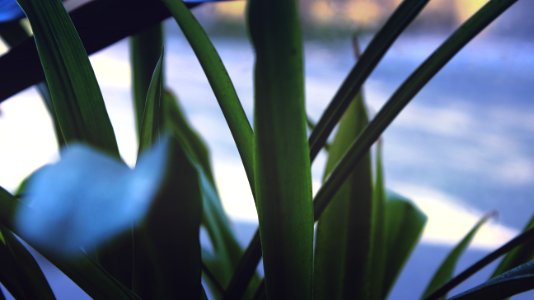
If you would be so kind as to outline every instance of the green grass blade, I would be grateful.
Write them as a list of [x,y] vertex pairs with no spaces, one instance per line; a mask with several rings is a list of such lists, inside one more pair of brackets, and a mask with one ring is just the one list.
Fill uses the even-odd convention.
[[402,2],[380,30],[371,41],[366,49],[347,77],[344,81],[318,122],[316,127],[312,132],[309,139],[312,162],[326,142],[328,137],[349,105],[351,101],[362,88],[363,84],[391,46],[398,37],[413,20],[430,0],[407,0]]
[[351,171],[365,155],[371,146],[391,123],[413,98],[444,65],[484,28],[518,0],[503,0],[501,1],[490,1],[456,31],[420,66],[410,76],[399,88],[387,102],[352,145],[338,165],[317,193],[315,197],[315,217],[320,216],[333,196],[348,177]]
[[[472,17],[436,50],[403,84],[386,104],[352,145],[345,156],[315,196],[314,201],[314,218],[317,220],[324,210],[333,196],[368,150],[419,90],[459,51],[484,28],[518,0],[504,0],[502,1],[491,1]],[[246,253],[250,253],[242,263],[243,269],[255,269],[261,255],[259,239],[253,239],[247,248]],[[247,281],[241,278],[235,281]]]
[[139,139],[141,135],[141,125],[147,97],[147,93],[153,76],[154,66],[157,65],[162,53],[163,43],[163,29],[160,23],[134,36],[130,37],[130,56],[132,72],[132,90],[136,127]]
[[385,208],[385,224],[384,228],[385,232],[385,237],[384,247],[386,250],[383,286],[383,298],[385,299],[392,288],[403,267],[419,240],[423,231],[427,218],[411,201],[395,193],[388,193]]
[[161,0],[167,7],[185,35],[197,57],[206,75],[214,93],[235,141],[243,163],[251,188],[254,194],[254,178],[253,155],[254,134],[240,102],[231,80],[218,54],[206,33],[192,14],[182,1],[165,0]]
[[163,60],[164,56],[162,51],[157,62],[147,91],[145,104],[143,107],[143,111],[140,128],[139,143],[139,149],[138,153],[141,153],[152,146],[158,139],[162,131],[163,119],[162,103],[163,101]]
[[[255,152],[254,161],[256,185],[256,200],[264,261],[266,292],[268,297],[274,299],[310,299],[312,294],[313,244],[313,219],[309,149],[306,137],[306,118],[304,96],[303,49],[296,1],[286,0],[263,1],[251,0],[248,9],[248,21],[250,34],[256,57],[254,77],[255,87]],[[272,16],[276,16],[275,23]]]
[[4,242],[0,242],[0,262],[2,266],[0,273],[0,280],[16,299],[56,299],[41,269],[31,254],[12,233],[2,228],[1,234]]
[[495,260],[501,256],[526,243],[534,239],[534,227],[524,232],[494,251],[484,257],[450,280],[445,284],[438,289],[432,294],[424,299],[426,300],[431,300],[438,299],[457,286],[471,276]]
[[118,148],[112,126],[107,113],[99,87],[86,52],[70,18],[60,0],[41,1],[19,0],[18,1],[30,21],[53,104],[54,116],[58,122],[65,142],[80,141],[88,143],[119,158]]
[[[314,299],[368,299],[371,294],[372,261],[374,225],[374,202],[372,190],[371,167],[368,154],[353,171],[348,179],[334,198],[332,203],[319,219],[317,227],[314,263]],[[361,96],[358,96],[351,104],[341,120],[337,134],[330,148],[325,174],[330,173],[353,140],[365,127],[368,122],[367,112]]]
[[[456,265],[461,256],[465,251],[478,231],[485,222],[487,222],[491,215],[486,215],[478,222],[475,225],[459,243],[455,246],[442,263],[438,268],[434,275],[425,289],[422,298],[426,298],[438,288],[452,278]],[[445,294],[440,297],[445,299],[446,295]]]
[[202,211],[201,179],[195,167],[194,163],[178,140],[171,138],[169,153],[173,153],[168,164],[162,188],[152,204],[143,226],[149,244],[148,248],[152,262],[151,269],[153,270],[151,281],[157,285],[152,287],[155,293],[150,298],[157,299],[198,299],[201,295],[201,256],[199,234]]
[[514,268],[486,282],[459,295],[449,298],[453,300],[500,299],[504,299],[511,296],[530,290],[534,290],[534,261],[531,261]]
[[[494,277],[519,265],[527,262],[534,259],[534,238],[524,244],[508,253],[499,264],[493,273],[491,277]],[[524,233],[530,229],[534,228],[534,214],[530,220],[527,224],[523,231]]]

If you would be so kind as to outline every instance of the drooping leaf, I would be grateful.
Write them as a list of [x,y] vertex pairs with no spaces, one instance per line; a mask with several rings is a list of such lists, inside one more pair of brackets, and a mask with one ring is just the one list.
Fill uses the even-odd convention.
[[494,278],[487,281],[487,282],[458,295],[450,298],[452,300],[502,299],[530,290],[534,290],[534,261],[530,261],[505,272]]
[[[304,98],[303,49],[296,1],[292,0],[257,1],[251,0],[248,7],[248,22],[251,39],[256,55],[254,78],[255,86],[255,107],[254,111],[255,145],[254,163],[256,200],[265,273],[265,288],[268,297],[274,299],[309,299],[312,295],[313,241],[313,212],[311,198],[311,181],[309,149],[306,137],[306,118]],[[273,22],[272,16],[276,16],[276,22]]]
[[397,194],[391,192],[388,193],[385,208],[385,237],[384,247],[386,251],[383,286],[383,298],[386,298],[409,257],[419,240],[423,231],[427,218],[411,201]]
[[138,154],[142,153],[151,146],[156,143],[162,132],[163,120],[163,113],[162,109],[163,101],[163,75],[162,71],[163,61],[163,53],[162,51],[155,68],[147,91],[145,104],[143,107],[144,110],[142,115],[141,124],[139,130],[139,149]]
[[[484,216],[467,234],[452,250],[438,268],[434,275],[425,289],[422,298],[426,298],[439,287],[452,278],[456,265],[459,259],[463,253],[468,247],[474,237],[480,228],[491,216],[491,214]],[[446,296],[446,294],[442,296],[443,300]]]
[[138,137],[141,137],[141,127],[143,115],[147,98],[147,93],[154,74],[154,66],[158,64],[158,60],[160,60],[163,47],[163,29],[161,24],[157,24],[130,38],[130,56],[132,72],[132,91],[136,126]]
[[160,185],[168,154],[168,141],[159,144],[145,154],[136,168],[132,171],[125,164],[86,146],[72,145],[63,151],[62,158],[58,163],[45,167],[32,177],[26,189],[23,200],[32,208],[22,206],[17,213],[16,219],[18,231],[22,233],[27,241],[42,248],[66,254],[77,254],[81,246],[89,251],[142,219]]
[[[509,252],[503,259],[499,264],[493,273],[491,277],[495,277],[521,264],[525,263],[534,259],[534,239],[529,240],[517,248]],[[525,227],[523,231],[524,233],[530,229],[534,228],[534,214],[530,220]]]
[[31,24],[40,59],[52,99],[54,115],[58,123],[64,140],[68,143],[76,141],[85,142],[119,158],[118,148],[111,123],[108,116],[98,84],[86,52],[70,18],[60,0],[41,1],[17,0],[28,17]]
[[205,73],[229,127],[239,152],[253,193],[254,193],[254,179],[253,154],[254,134],[240,102],[231,80],[218,54],[206,33],[198,22],[183,2],[170,0],[160,0],[165,4],[180,27],[191,46]]
[[5,229],[1,229],[3,240],[0,244],[0,263],[2,267],[0,270],[0,280],[4,286],[8,289],[13,296],[18,299],[56,299],[41,269],[33,257],[29,252],[13,234]]
[[[371,293],[372,262],[374,223],[373,219],[375,206],[373,200],[370,158],[366,157],[353,171],[349,178],[335,197],[332,203],[319,219],[317,227],[316,239],[314,277],[314,299],[368,299]],[[326,175],[334,168],[354,138],[361,132],[368,122],[367,112],[361,96],[358,96],[351,104],[341,120],[339,129],[331,146],[325,171]]]

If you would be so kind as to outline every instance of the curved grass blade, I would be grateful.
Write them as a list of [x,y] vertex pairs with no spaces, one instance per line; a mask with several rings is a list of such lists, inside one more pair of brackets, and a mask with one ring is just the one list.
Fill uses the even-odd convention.
[[314,200],[316,218],[321,215],[333,196],[349,175],[351,171],[359,162],[371,146],[411,100],[446,63],[483,29],[518,0],[504,0],[502,1],[490,1],[456,31],[420,66],[410,76],[396,91],[352,145],[338,165],[317,193]]
[[395,193],[389,192],[387,196],[387,200],[385,204],[385,225],[384,248],[387,249],[385,259],[385,263],[383,285],[383,294],[382,298],[386,299],[396,280],[413,250],[417,244],[420,238],[427,220],[427,217],[409,200]]
[[167,7],[185,35],[197,57],[206,75],[229,127],[241,157],[253,194],[254,194],[254,178],[253,155],[254,134],[240,102],[231,80],[217,52],[204,30],[183,2],[170,0],[161,0]]
[[163,119],[162,102],[163,104],[163,61],[164,55],[162,51],[154,69],[149,86],[147,91],[145,103],[142,116],[139,134],[139,149],[138,153],[142,153],[156,143],[162,133]]
[[[83,253],[75,260],[71,260],[60,257],[36,245],[30,245],[61,270],[89,295],[95,298],[102,299],[137,299],[137,296],[117,282],[87,256]],[[15,230],[14,221],[14,217],[19,206],[18,201],[4,189],[0,187],[0,222],[4,227],[18,235],[25,240],[24,234],[21,234]]]
[[56,299],[41,269],[31,254],[12,233],[2,228],[1,233],[3,241],[0,244],[0,262],[2,266],[0,273],[0,280],[15,298],[20,299]]
[[[254,154],[256,204],[258,215],[265,273],[265,284],[267,296],[273,299],[309,299],[312,295],[313,249],[313,217],[309,152],[308,144],[306,140],[306,118],[304,98],[303,49],[296,1],[286,0],[263,1],[251,0],[248,7],[248,23],[252,42],[256,55],[254,78],[255,86],[255,107],[254,111],[255,133],[255,156]],[[272,16],[277,16],[275,23]]]
[[64,140],[68,143],[75,141],[82,141],[90,144],[119,158],[118,149],[113,128],[109,119],[100,90],[86,52],[70,18],[60,0],[41,1],[17,0],[26,14],[31,24],[42,65],[51,96],[54,112],[54,116],[57,120]]
[[503,255],[522,245],[531,241],[534,239],[534,227],[524,232],[519,235],[496,250],[487,255],[450,280],[430,295],[424,299],[427,300],[433,300],[438,299],[454,288],[458,285],[477,272],[498,258]]
[[369,45],[344,81],[318,122],[316,127],[312,132],[309,139],[311,160],[313,161],[326,142],[330,134],[340,119],[352,100],[362,88],[363,84],[394,42],[399,36],[427,4],[430,0],[406,0],[401,3],[384,25],[371,41]]
[[500,299],[504,299],[517,294],[534,289],[534,261],[531,261],[514,268],[486,282],[459,295],[449,298],[453,300]]
[[[504,0],[502,1],[490,1],[461,27],[426,60],[403,84],[386,104],[352,145],[345,156],[334,171],[320,189],[314,199],[314,217],[316,221],[320,216],[333,196],[349,175],[354,166],[360,161],[371,146],[413,97],[446,63],[483,29],[518,0]],[[240,264],[245,268],[255,270],[261,256],[261,248],[259,239],[252,239],[245,253],[252,254],[243,257],[244,261]],[[245,282],[244,278],[236,278],[235,282]],[[236,276],[241,277],[238,273]]]
[[132,89],[136,126],[138,137],[140,140],[143,114],[147,97],[147,93],[154,73],[154,66],[158,64],[163,48],[163,29],[160,23],[130,38],[130,56],[132,71]]
[[[368,154],[353,171],[348,179],[334,198],[332,203],[318,220],[314,262],[314,299],[368,299],[372,292],[372,264],[373,246],[376,220],[374,220],[376,204],[373,198],[370,159]],[[340,126],[330,149],[325,174],[331,172],[352,141],[365,127],[368,122],[366,109],[360,94],[351,104],[340,121]]]
[[[499,264],[493,273],[491,277],[494,277],[515,267],[534,259],[534,239],[530,240],[519,247],[511,251],[507,254]],[[525,232],[530,229],[534,228],[534,214],[523,230]]]
[[[483,224],[487,222],[491,218],[493,214],[489,214],[484,216],[481,220],[476,223],[475,225],[459,243],[455,246],[442,263],[438,268],[434,275],[425,289],[422,298],[426,298],[439,287],[452,278],[456,265],[459,259],[463,253],[468,247],[474,237]],[[446,293],[440,297],[445,300]]]

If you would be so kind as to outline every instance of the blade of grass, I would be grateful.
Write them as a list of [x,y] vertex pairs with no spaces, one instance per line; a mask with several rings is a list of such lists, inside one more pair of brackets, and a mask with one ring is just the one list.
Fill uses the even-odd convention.
[[146,98],[141,119],[141,124],[139,130],[139,149],[138,153],[141,153],[152,146],[158,139],[162,131],[163,122],[163,113],[162,109],[163,97],[163,61],[164,55],[162,50],[159,58],[157,61],[155,69],[153,67],[153,72],[146,95]]
[[215,95],[234,139],[247,175],[253,194],[254,194],[253,141],[254,137],[252,129],[243,109],[231,80],[217,52],[204,30],[183,2],[170,0],[161,0],[167,7],[185,35],[197,57],[205,73]]
[[148,91],[153,74],[154,68],[161,56],[163,44],[163,29],[160,23],[130,38],[130,56],[132,71],[132,83],[135,118],[137,129],[138,139],[140,139],[141,133],[141,127],[143,114]]
[[534,261],[531,261],[514,268],[486,282],[459,295],[449,298],[453,300],[500,299],[504,299],[519,293],[534,289]]
[[157,285],[152,288],[155,293],[148,298],[157,299],[198,299],[201,295],[201,256],[199,234],[202,211],[202,203],[201,180],[193,162],[179,140],[172,138],[170,153],[174,153],[167,165],[167,172],[162,188],[153,203],[143,225],[148,243],[148,250],[153,263],[151,266],[154,271],[151,275],[151,282]]
[[387,200],[385,206],[385,237],[384,248],[386,249],[383,285],[383,293],[382,298],[386,299],[403,267],[419,240],[423,231],[427,218],[411,201],[397,194],[390,192],[387,196]]
[[41,269],[33,257],[29,252],[13,234],[5,229],[1,229],[1,235],[3,240],[0,244],[0,260],[2,267],[0,274],[0,280],[15,298],[20,299],[56,299]]
[[501,256],[526,243],[531,242],[534,238],[534,228],[532,228],[522,233],[504,245],[487,255],[457,275],[427,297],[426,296],[425,300],[434,300],[439,298],[447,293],[458,285],[477,272]]
[[344,81],[318,122],[316,127],[312,132],[309,139],[311,160],[313,161],[326,142],[328,137],[349,105],[351,101],[362,88],[363,84],[391,46],[399,36],[427,4],[430,0],[406,0],[401,3],[372,40]]
[[26,14],[31,24],[42,65],[51,96],[54,112],[54,116],[57,120],[64,139],[68,143],[74,141],[84,141],[113,155],[119,157],[117,145],[113,129],[106,110],[100,90],[86,52],[70,18],[60,0],[40,1],[17,0]]
[[[304,96],[303,48],[296,1],[286,0],[263,1],[251,0],[248,7],[248,22],[251,39],[256,55],[254,78],[255,86],[255,107],[254,111],[255,129],[255,150],[254,154],[256,205],[258,215],[265,273],[265,286],[267,297],[274,299],[310,299],[312,295],[313,249],[313,218],[309,148],[306,139],[306,118]],[[277,16],[275,23],[271,17]]]
[[[422,298],[425,298],[433,292],[439,287],[452,278],[455,268],[459,259],[468,247],[474,237],[483,224],[487,222],[491,218],[493,214],[487,214],[480,220],[475,225],[466,235],[452,250],[438,268],[434,275],[425,289]],[[443,294],[439,299],[445,299],[446,295],[447,294]]]
[[[373,235],[375,228],[374,212],[376,209],[372,191],[371,167],[369,155],[367,155],[355,168],[348,179],[334,198],[332,203],[318,220],[314,261],[314,299],[370,299],[372,282],[371,277],[373,261],[371,258],[373,250]],[[356,136],[361,132],[368,122],[367,112],[361,94],[353,101],[342,118],[335,138],[330,148],[325,174],[329,173],[337,163]]]
[[[495,277],[515,267],[534,259],[534,238],[530,241],[525,243],[524,244],[508,253],[499,264],[493,273],[491,277]],[[534,228],[534,214],[523,230],[525,232],[530,229]]]
[[[518,0],[504,0],[502,1],[490,1],[465,23],[434,52],[401,86],[389,100],[353,144],[339,164],[320,189],[314,199],[314,218],[317,220],[324,210],[332,197],[350,174],[355,165],[360,161],[371,146],[409,102],[438,71],[476,35],[513,4]],[[249,244],[245,253],[251,254],[243,257],[242,268],[255,269],[261,257],[261,247],[258,239],[253,238]],[[236,274],[235,282],[248,281],[242,275]]]

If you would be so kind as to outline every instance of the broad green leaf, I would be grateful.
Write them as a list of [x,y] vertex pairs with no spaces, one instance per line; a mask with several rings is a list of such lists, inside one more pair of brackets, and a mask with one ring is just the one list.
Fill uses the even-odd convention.
[[152,78],[149,85],[147,93],[139,131],[139,153],[142,153],[156,143],[159,138],[162,131],[163,119],[163,113],[162,109],[163,99],[163,76],[162,69],[164,56],[162,51],[160,57],[153,72]]
[[52,100],[54,115],[59,125],[64,140],[68,143],[76,141],[85,142],[119,158],[118,149],[113,131],[96,78],[93,71],[86,52],[70,18],[60,0],[39,1],[23,0],[17,0],[30,20],[41,62]]
[[[372,190],[372,175],[369,155],[354,170],[318,221],[316,236],[316,243],[314,263],[314,299],[368,299],[371,294],[372,261],[374,227],[375,223],[374,216],[375,207]],[[325,171],[326,175],[334,168],[354,138],[361,132],[368,122],[367,112],[361,96],[358,96],[350,105],[342,119],[336,136],[331,146]]]
[[306,137],[306,118],[304,98],[303,49],[296,0],[275,0],[271,1],[251,0],[248,7],[248,22],[251,39],[256,55],[254,78],[255,86],[255,107],[254,112],[255,144],[254,161],[256,204],[258,214],[265,275],[265,285],[267,296],[273,299],[310,299],[312,294],[313,250],[313,217],[309,149]]
[[[385,209],[386,201],[386,197],[385,178],[383,170],[382,149],[382,142],[378,141],[376,146],[375,169],[375,182],[373,191],[372,224],[371,240],[372,244],[371,251],[372,249],[371,257],[372,261],[367,268],[369,268],[368,272],[371,279],[370,299],[382,299],[384,291],[383,286],[386,265],[387,251],[385,237],[386,213]],[[359,51],[359,47],[355,50]]]
[[310,155],[312,162],[326,142],[330,134],[353,99],[361,89],[365,81],[398,37],[413,20],[430,0],[406,0],[399,5],[391,16],[374,37],[339,89],[319,120],[309,139],[311,155]]
[[[81,251],[77,259],[73,260],[67,259],[50,252],[46,248],[42,248],[37,244],[28,243],[55,265],[79,286],[89,295],[97,299],[137,299],[137,296],[117,282]],[[16,213],[22,205],[10,194],[2,188],[0,188],[0,223],[9,230],[12,231],[26,241],[30,240],[21,232],[17,231],[15,227],[15,219]]]
[[[527,262],[534,259],[534,239],[530,239],[532,240],[526,242],[519,247],[509,252],[503,259],[493,273],[491,277],[494,277],[519,265]],[[523,231],[524,233],[530,229],[534,228],[534,214],[530,220],[527,224]]]
[[[201,183],[203,199],[203,214],[202,223],[208,233],[213,249],[213,253],[203,252],[203,261],[205,265],[216,279],[218,284],[227,287],[240,259],[242,254],[242,250],[233,234],[230,222],[225,213],[219,196],[215,186],[208,150],[204,142],[200,136],[191,126],[183,113],[175,96],[167,91],[164,98],[166,127],[172,131],[182,142],[190,155],[196,163],[197,169],[201,177]],[[250,289],[253,289],[258,280],[253,280]]]
[[518,0],[503,0],[501,1],[490,1],[480,10],[468,20],[443,43],[424,63],[420,65],[398,89],[354,142],[336,168],[319,190],[314,199],[315,217],[320,216],[330,201],[350,174],[352,170],[363,158],[371,146],[419,91],[428,83],[430,79],[458,53],[463,47],[496,18]]
[[154,66],[160,61],[163,45],[163,29],[161,24],[149,28],[134,36],[130,37],[130,56],[132,72],[132,89],[135,118],[137,128],[138,139],[141,135],[141,127],[143,115],[147,98],[147,93],[154,74]]
[[390,192],[387,196],[387,200],[385,206],[385,237],[384,248],[386,249],[383,288],[383,298],[385,299],[392,288],[397,278],[420,238],[426,222],[427,218],[411,201],[397,194]]
[[172,137],[169,152],[172,153],[168,162],[163,184],[150,208],[143,225],[143,230],[147,242],[146,247],[150,256],[150,273],[143,274],[151,286],[149,287],[154,293],[148,297],[142,294],[142,298],[159,299],[198,299],[201,295],[201,256],[199,235],[202,215],[202,196],[201,179],[193,161],[179,141]]
[[530,290],[534,290],[534,261],[530,261],[503,273],[495,278],[491,279],[486,282],[459,295],[450,298],[451,300],[490,299],[503,299]]
[[[452,278],[456,265],[459,259],[463,253],[468,247],[474,237],[480,228],[491,216],[491,214],[483,217],[452,250],[447,256],[433,276],[426,288],[423,294],[422,298],[426,298],[428,296],[438,288]],[[442,298],[444,299],[447,295],[443,295]]]
[[245,169],[253,194],[254,192],[254,177],[253,156],[254,134],[240,102],[231,80],[218,54],[206,33],[198,22],[182,1],[166,0],[160,0],[165,4],[185,35],[197,57],[202,67],[214,93],[235,141]]
[[2,267],[0,270],[0,280],[4,286],[8,289],[13,296],[18,299],[56,299],[41,269],[33,257],[29,252],[13,234],[7,230],[1,229],[3,240],[0,244],[0,263]]

